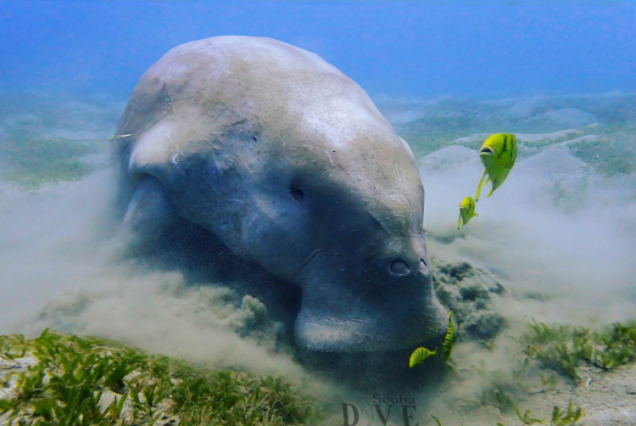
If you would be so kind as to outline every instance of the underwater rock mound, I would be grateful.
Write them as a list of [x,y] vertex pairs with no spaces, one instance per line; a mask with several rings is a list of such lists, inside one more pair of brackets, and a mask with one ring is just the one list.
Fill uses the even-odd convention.
[[[514,114],[510,115],[506,113],[502,114],[510,119],[510,124],[529,130],[533,128],[556,131],[561,130],[582,127],[597,123],[597,118],[592,114],[577,108],[569,107],[554,109],[554,106],[546,107],[543,112],[534,111],[534,116],[532,113],[522,114]],[[524,117],[517,121],[515,119],[520,119],[522,115]]]
[[546,98],[544,97],[532,97],[530,98],[522,99],[516,102],[502,114],[502,115],[510,120],[521,120],[529,118],[545,110]]
[[455,312],[459,327],[459,337],[471,339],[492,339],[500,332],[504,324],[504,318],[495,312],[493,305],[493,297],[505,293],[504,286],[487,270],[475,266],[465,261],[446,261],[432,257],[432,278],[436,293],[442,304]]
[[580,131],[576,129],[567,129],[554,132],[546,133],[517,133],[516,136],[520,143],[529,144],[537,144],[556,143],[559,141],[573,136],[579,134]]
[[550,179],[555,179],[570,176],[574,176],[584,172],[588,164],[573,156],[565,149],[551,147],[533,156],[519,162],[517,169],[517,173],[528,173]]
[[453,169],[459,166],[466,166],[479,167],[481,164],[478,153],[475,150],[458,145],[454,145],[443,148],[425,156],[425,157],[418,161],[418,166],[420,170],[426,172]]
[[516,172],[511,182],[534,182],[533,196],[543,197],[547,195],[554,205],[571,211],[579,206],[581,199],[593,177],[589,172],[588,164],[572,155],[566,148],[551,147],[537,154],[523,160],[518,164]]
[[396,98],[392,99],[385,97],[381,101],[380,108],[391,122],[398,133],[410,140],[417,140],[417,135],[424,134],[446,135],[454,138],[467,134],[481,132],[495,133],[505,131],[516,133],[522,132],[527,133],[551,132],[587,126],[595,123],[612,124],[624,123],[634,121],[636,116],[636,96],[632,94],[622,94],[606,95],[596,95],[544,96],[490,100],[483,100],[447,97],[436,99],[414,99],[407,101]]
[[564,108],[558,110],[550,111],[542,117],[546,122],[553,126],[565,128],[577,127],[581,127],[596,123],[597,121],[596,117],[589,113],[576,108]]

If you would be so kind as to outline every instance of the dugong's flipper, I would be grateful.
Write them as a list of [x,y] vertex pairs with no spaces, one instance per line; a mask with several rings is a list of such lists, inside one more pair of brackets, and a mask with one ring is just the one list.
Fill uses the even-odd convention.
[[125,215],[123,226],[125,232],[145,242],[153,241],[172,226],[178,221],[178,216],[174,208],[169,202],[167,197],[159,182],[153,178],[146,178],[137,188],[130,202]]

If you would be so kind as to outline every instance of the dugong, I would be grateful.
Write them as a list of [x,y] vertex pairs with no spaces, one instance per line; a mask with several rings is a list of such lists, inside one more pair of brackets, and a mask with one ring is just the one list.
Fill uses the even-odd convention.
[[301,307],[294,324],[294,338],[299,346],[308,350],[342,352],[374,352],[411,347],[445,333],[448,315],[439,302],[432,286],[423,227],[424,190],[413,154],[405,141],[398,136],[361,87],[317,55],[274,39],[236,36],[223,36],[185,43],[169,51],[142,76],[130,97],[111,144],[119,185],[119,195],[124,227],[146,240],[182,220],[216,236],[233,253],[255,263],[285,281],[301,287]]

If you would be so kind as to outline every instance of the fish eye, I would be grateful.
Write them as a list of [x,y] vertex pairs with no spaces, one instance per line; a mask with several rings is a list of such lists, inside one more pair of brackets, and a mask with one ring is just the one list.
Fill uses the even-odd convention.
[[304,192],[299,188],[292,186],[288,189],[293,199],[297,202],[302,202],[304,198]]

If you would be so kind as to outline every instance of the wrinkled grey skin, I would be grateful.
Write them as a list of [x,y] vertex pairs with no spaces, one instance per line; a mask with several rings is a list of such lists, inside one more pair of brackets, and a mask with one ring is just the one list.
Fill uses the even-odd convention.
[[126,205],[125,226],[147,239],[180,217],[213,233],[233,252],[260,265],[269,272],[302,288],[302,305],[294,326],[296,342],[311,350],[350,352],[391,350],[415,345],[443,334],[448,319],[433,290],[428,266],[423,228],[424,191],[412,152],[357,84],[315,54],[272,39],[231,36],[213,38],[187,43],[172,49],[143,75],[129,100],[112,144],[120,176],[120,201]]

